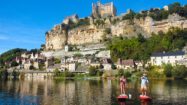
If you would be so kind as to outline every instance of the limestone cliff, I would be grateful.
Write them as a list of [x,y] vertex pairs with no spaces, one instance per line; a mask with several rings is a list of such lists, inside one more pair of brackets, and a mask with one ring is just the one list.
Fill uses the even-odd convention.
[[46,49],[49,50],[55,50],[62,49],[63,47],[67,42],[67,34],[68,36],[67,31],[67,29],[63,27],[61,26],[63,25],[58,25],[54,27],[51,31],[47,32],[46,33]]
[[[135,19],[132,21],[127,20],[123,20],[120,16],[106,19],[107,18],[101,19],[95,19],[89,18],[89,24],[85,25],[80,25],[72,28],[71,25],[64,25],[63,23],[54,27],[54,28],[46,33],[46,50],[54,50],[63,49],[65,44],[76,45],[80,45],[90,43],[99,43],[103,40],[103,35],[107,35],[108,37],[117,36],[124,36],[128,37],[137,36],[137,34],[141,34],[140,33],[146,37],[149,37],[154,31],[154,33],[158,33],[160,31],[166,32],[171,27],[178,27],[182,29],[187,28],[187,19],[179,16],[180,15],[175,14],[168,16],[168,19],[160,21],[154,21],[152,18],[148,17],[144,18],[146,19]],[[110,33],[106,33],[105,30],[106,28],[110,29]],[[113,22],[114,20],[118,20],[117,22]]]

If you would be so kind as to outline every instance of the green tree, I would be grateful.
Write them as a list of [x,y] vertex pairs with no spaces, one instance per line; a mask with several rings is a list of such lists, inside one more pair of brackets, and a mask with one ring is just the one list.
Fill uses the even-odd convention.
[[117,69],[115,64],[112,64],[111,67],[113,70]]
[[126,78],[131,77],[132,74],[128,71],[126,71],[125,70],[124,75]]
[[172,72],[173,68],[171,64],[165,64],[164,67],[164,71],[163,71],[166,77],[172,77]]
[[20,65],[15,61],[14,60],[11,64],[11,67],[14,67]]
[[60,76],[60,72],[61,73],[58,69],[56,69],[52,72],[54,72],[54,76]]
[[121,19],[126,20],[133,20],[136,14],[133,10],[129,10],[129,13],[122,17],[124,18]]
[[176,78],[177,78],[181,79],[186,77],[187,75],[187,67],[186,67],[183,65],[178,65],[174,67],[172,73],[172,75]]
[[110,28],[106,28],[104,31],[105,34],[111,34],[111,29]]
[[5,66],[5,62],[12,62],[14,58],[15,59],[17,57],[21,56],[22,53],[28,51],[26,49],[14,48],[16,49],[12,49],[8,51],[1,54],[0,57],[0,64],[1,66]]
[[61,62],[61,60],[57,58],[55,58],[54,61],[55,64],[60,64]]
[[96,76],[98,71],[96,68],[97,67],[90,66],[89,71],[89,75],[92,76]]
[[79,58],[84,56],[80,53],[76,53],[75,52],[74,57],[78,57]]
[[120,76],[124,75],[124,70],[123,69],[119,69],[118,72],[118,76]]

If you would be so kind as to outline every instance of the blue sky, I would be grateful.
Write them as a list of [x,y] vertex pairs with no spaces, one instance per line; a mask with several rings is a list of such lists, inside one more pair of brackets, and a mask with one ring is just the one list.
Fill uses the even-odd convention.
[[[97,2],[97,0],[1,0],[0,7],[0,53],[1,53],[13,48],[24,48],[29,49],[36,48],[40,48],[40,45],[45,43],[45,32],[49,30],[56,24],[58,24],[62,22],[65,17],[76,13],[77,14],[81,17],[85,17],[90,15],[91,13],[91,6],[92,2]],[[170,4],[174,2],[180,2],[182,5],[187,4],[187,0],[101,0],[102,3],[110,2],[113,1],[117,9],[117,11],[118,15],[125,12],[129,8],[136,11],[145,10],[154,7],[162,7],[166,5]]]

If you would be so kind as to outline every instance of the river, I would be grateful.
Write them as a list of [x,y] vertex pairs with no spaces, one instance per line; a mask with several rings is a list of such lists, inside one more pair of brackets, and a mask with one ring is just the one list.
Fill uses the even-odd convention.
[[138,80],[131,80],[133,81],[128,80],[128,85],[127,94],[132,94],[132,99],[128,100],[125,102],[119,103],[116,98],[120,94],[119,87],[119,81],[115,80],[62,80],[42,79],[34,79],[30,80],[18,80],[12,81],[14,80],[2,81],[1,79],[0,88],[0,105],[120,105],[118,104],[125,105],[187,105],[187,80],[150,80],[148,93],[150,97],[151,95],[152,101],[148,103],[143,103],[137,98],[140,94],[139,89],[140,85]]

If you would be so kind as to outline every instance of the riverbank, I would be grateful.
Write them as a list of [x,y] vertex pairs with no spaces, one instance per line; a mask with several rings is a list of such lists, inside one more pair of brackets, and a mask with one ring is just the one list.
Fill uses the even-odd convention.
[[[46,78],[63,79],[80,79],[84,80],[89,79],[93,80],[108,79],[118,79],[123,75],[128,79],[138,79],[144,74],[142,73],[147,73],[147,75],[149,79],[162,80],[166,80],[183,79],[187,79],[187,77],[184,77],[186,75],[183,75],[183,72],[178,73],[181,74],[178,76],[175,76],[177,75],[173,73],[174,71],[171,72],[172,74],[168,76],[168,72],[165,73],[165,70],[161,69],[163,68],[154,67],[150,67],[152,68],[148,68],[147,71],[142,71],[134,70],[134,71],[119,69],[121,70],[109,70],[107,71],[93,70],[86,73],[81,73],[65,71],[65,72],[56,71],[52,72],[38,71],[34,71],[20,72],[14,71],[10,73],[6,71],[6,70],[0,73],[0,76],[3,78],[22,78],[20,79],[29,78]],[[179,76],[182,75],[183,77],[182,79],[181,76]]]

